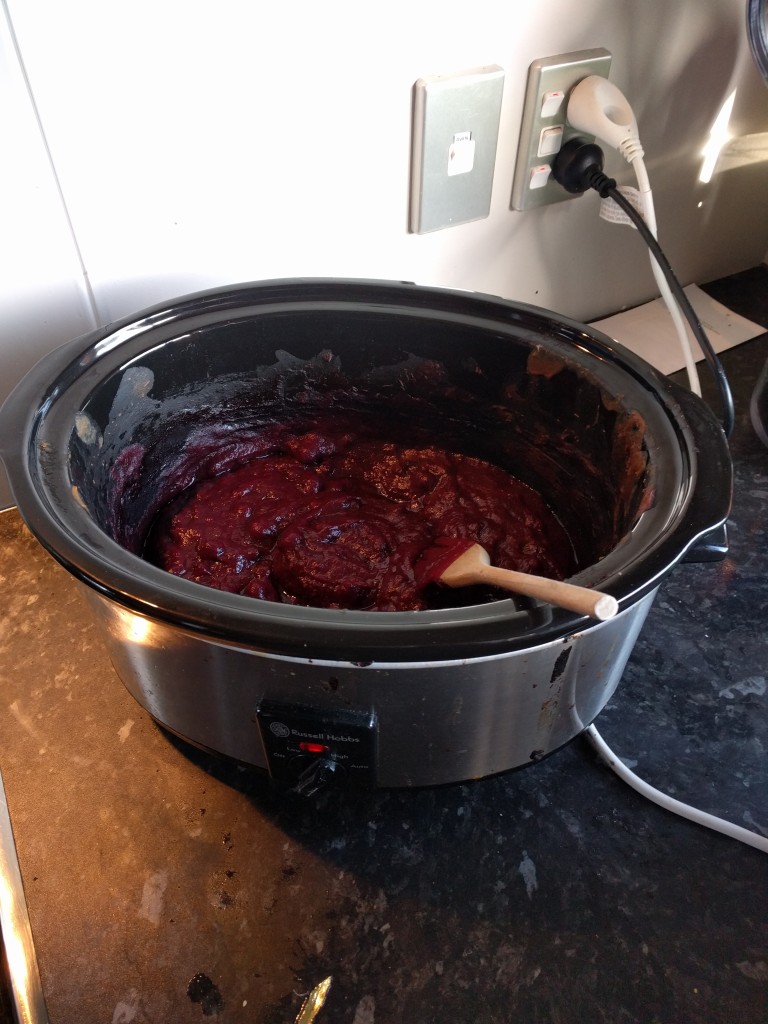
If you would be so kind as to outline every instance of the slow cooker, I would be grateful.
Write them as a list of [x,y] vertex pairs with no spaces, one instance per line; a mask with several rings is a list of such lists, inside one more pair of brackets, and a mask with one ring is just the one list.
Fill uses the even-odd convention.
[[[384,787],[423,786],[478,778],[536,762],[576,737],[597,716],[615,690],[659,585],[679,561],[722,556],[731,495],[731,466],[726,439],[706,404],[597,331],[548,311],[489,296],[385,281],[298,279],[251,283],[201,292],[153,307],[65,345],[34,366],[0,410],[2,454],[21,516],[42,545],[80,582],[121,681],[162,727],[199,747],[269,772],[277,784],[305,793],[328,781]],[[537,489],[561,520],[573,542],[579,568],[570,581],[609,592],[619,601],[619,614],[601,623],[530,599],[512,598],[413,612],[348,611],[281,604],[211,589],[167,573],[142,557],[142,544],[157,512],[180,488],[237,462],[254,430],[268,418],[341,408],[377,418],[387,435],[420,437],[496,464]]]

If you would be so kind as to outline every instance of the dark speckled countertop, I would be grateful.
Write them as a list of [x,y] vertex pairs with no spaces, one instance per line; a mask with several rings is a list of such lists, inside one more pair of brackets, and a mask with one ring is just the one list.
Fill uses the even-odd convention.
[[[198,1024],[203,1020],[288,1024],[296,1018],[302,994],[330,973],[334,982],[317,1024],[582,1024],[764,1024],[768,1019],[768,859],[764,854],[672,815],[643,799],[605,768],[582,738],[530,769],[478,782],[417,791],[326,792],[299,802],[274,796],[262,776],[194,750],[162,732],[128,694],[111,667],[83,601],[67,574],[40,549],[13,511],[0,514],[0,757],[49,1015],[53,1024]],[[722,563],[681,565],[662,586],[617,692],[596,723],[607,742],[642,777],[680,799],[768,836],[768,694],[766,662],[768,454],[749,425],[748,396],[768,353],[768,334],[726,353],[723,360],[735,390],[738,422],[732,443],[737,478],[728,557]],[[726,282],[715,296],[766,325],[766,272],[758,270],[757,308],[739,305]]]

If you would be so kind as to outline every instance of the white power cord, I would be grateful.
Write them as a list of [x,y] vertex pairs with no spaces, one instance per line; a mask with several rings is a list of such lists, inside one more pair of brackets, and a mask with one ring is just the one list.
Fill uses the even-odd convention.
[[[617,149],[632,166],[636,175],[643,217],[655,239],[657,229],[651,189],[638,132],[636,118],[627,100],[616,86],[600,76],[589,76],[580,82],[572,91],[568,101],[567,120],[576,129],[603,140]],[[601,737],[593,724],[585,729],[585,735],[606,764],[625,782],[652,802],[680,816],[768,853],[768,838],[684,803],[656,789],[634,774],[612,751]],[[683,353],[690,389],[698,395],[702,395],[687,325],[657,261],[651,255],[651,264],[655,279],[673,321]]]
[[[627,100],[616,86],[601,76],[588,76],[576,85],[569,96],[566,119],[576,129],[598,137],[618,150],[635,171],[643,216],[652,234],[657,238],[657,227],[651,187],[643,159],[644,153],[640,140],[635,116]],[[663,273],[655,259],[651,255],[651,268],[658,288],[670,315],[680,343],[690,389],[700,397],[701,389],[688,327]]]
[[768,839],[754,832],[686,804],[656,789],[633,773],[612,751],[599,734],[593,724],[585,729],[585,734],[593,747],[605,762],[621,779],[646,798],[669,811],[749,845],[768,854]]

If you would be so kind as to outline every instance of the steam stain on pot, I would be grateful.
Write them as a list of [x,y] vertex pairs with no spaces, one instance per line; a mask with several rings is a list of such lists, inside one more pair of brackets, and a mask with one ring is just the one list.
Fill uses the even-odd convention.
[[573,646],[567,646],[559,654],[555,660],[549,682],[549,694],[542,702],[538,718],[538,729],[543,734],[547,734],[555,727],[560,711],[563,682],[569,660],[573,650]]
[[557,680],[564,673],[573,649],[572,647],[566,647],[558,656],[555,662],[550,680],[550,685],[553,685]]

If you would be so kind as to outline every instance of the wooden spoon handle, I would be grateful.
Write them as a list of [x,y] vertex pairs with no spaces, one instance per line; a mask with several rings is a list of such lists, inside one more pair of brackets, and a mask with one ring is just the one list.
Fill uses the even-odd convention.
[[487,565],[477,567],[477,580],[550,603],[603,621],[614,616],[619,608],[615,598],[608,594],[564,582]]

